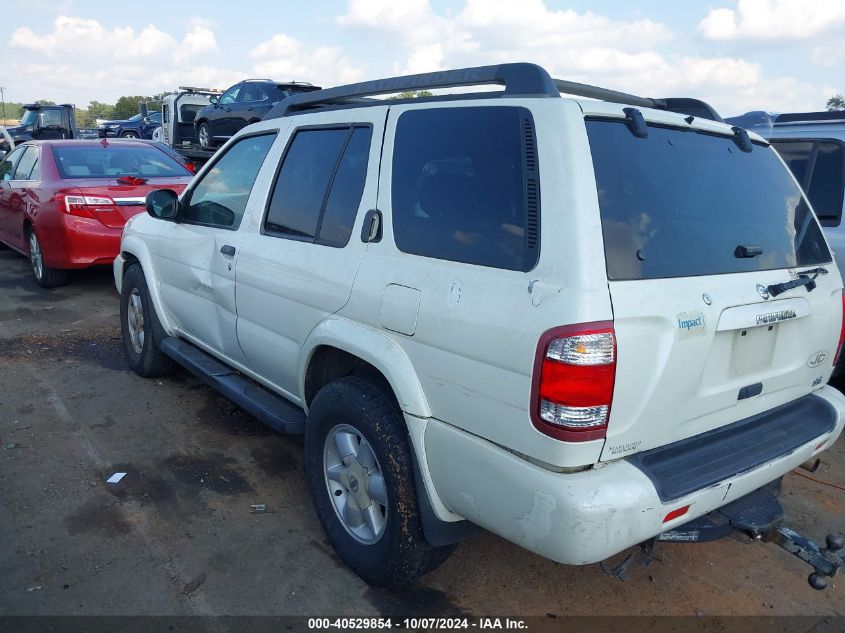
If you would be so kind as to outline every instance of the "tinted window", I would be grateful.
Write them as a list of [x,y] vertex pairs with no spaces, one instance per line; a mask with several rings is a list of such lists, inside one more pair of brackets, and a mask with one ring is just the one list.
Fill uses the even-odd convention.
[[[534,203],[538,193],[536,179],[528,179],[523,165],[524,141],[533,144],[532,128],[526,112],[520,108],[502,107],[463,107],[457,108],[414,110],[403,113],[398,120],[394,148],[392,186],[392,216],[396,244],[402,251],[437,258],[514,270],[529,270],[536,262],[536,204],[531,205],[533,215],[529,216],[527,200],[529,195]],[[531,163],[536,167],[536,158],[531,152]]]
[[254,102],[268,99],[268,96],[264,93],[259,84],[253,82],[245,83],[241,92],[239,101],[244,102]]
[[369,126],[356,128],[303,130],[297,132],[291,143],[276,181],[265,223],[265,230],[272,233],[314,239],[319,234],[319,241],[334,246],[344,246],[348,241],[363,191],[371,133]]
[[[608,277],[615,280],[705,275],[786,268],[831,262],[831,258],[819,227],[797,185],[790,177],[772,149],[755,144],[751,153],[742,152],[731,138],[650,126],[648,138],[636,138],[623,122],[587,121],[587,125],[600,204]],[[734,254],[738,245],[760,246],[763,255],[751,258],[737,258]]]
[[8,154],[0,165],[0,179],[10,181],[14,172],[14,166],[23,153],[26,147],[19,147],[9,154]]
[[837,225],[841,215],[843,206],[843,189],[845,185],[845,151],[842,144],[829,142],[818,142],[809,185],[807,191],[809,199],[817,215],[823,222],[832,221]]
[[370,147],[371,128],[356,128],[347,145],[336,171],[326,203],[319,231],[319,238],[322,243],[337,246],[345,246],[348,242],[360,204],[366,179],[366,173]]
[[27,149],[18,163],[13,178],[15,180],[30,180],[32,171],[35,167],[38,160],[38,148],[30,146],[26,148]]
[[229,148],[226,152],[203,176],[190,195],[190,201],[184,210],[182,218],[185,221],[236,229],[239,225],[243,216],[249,196],[260,169],[276,137],[274,133],[242,138]]
[[155,112],[150,114],[148,118],[149,118],[152,123],[161,123],[161,113],[157,112]]
[[806,185],[806,181],[807,171],[814,145],[813,141],[781,142],[773,142],[773,145],[781,156],[794,175],[796,179],[802,186]]
[[85,178],[114,178],[122,176],[133,176],[145,178],[181,177],[192,175],[180,163],[167,154],[151,146],[139,143],[130,144],[97,142],[93,143],[53,146],[52,150],[58,169],[64,179]]

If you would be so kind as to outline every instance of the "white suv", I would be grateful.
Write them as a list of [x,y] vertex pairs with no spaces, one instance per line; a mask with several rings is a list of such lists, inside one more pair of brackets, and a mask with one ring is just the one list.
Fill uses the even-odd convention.
[[[816,219],[783,163],[763,139],[719,122],[713,110],[698,101],[647,99],[553,79],[537,65],[510,64],[367,82],[294,96],[229,141],[178,199],[168,191],[150,193],[147,213],[128,222],[113,272],[121,298],[121,321],[128,362],[142,376],[164,375],[178,362],[280,432],[305,434],[305,469],[318,517],[340,557],[364,579],[380,586],[402,584],[435,567],[477,525],[550,559],[571,565],[595,562],[664,533],[683,538],[685,525],[751,494],[829,447],[842,431],[845,399],[826,383],[842,342],[842,282]],[[371,98],[400,90],[499,83],[504,91],[400,100]],[[731,526],[750,528],[728,512]],[[561,98],[559,91],[598,99]]]

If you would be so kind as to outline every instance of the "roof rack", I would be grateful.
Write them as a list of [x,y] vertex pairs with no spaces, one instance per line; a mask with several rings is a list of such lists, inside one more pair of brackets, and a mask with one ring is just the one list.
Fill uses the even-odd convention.
[[722,121],[720,117],[712,107],[702,101],[684,98],[651,99],[586,84],[552,78],[544,68],[532,63],[508,63],[504,64],[464,68],[381,79],[323,89],[294,95],[280,102],[264,116],[264,120],[286,116],[295,112],[325,106],[373,103],[372,97],[406,91],[487,85],[499,85],[504,87],[502,97],[542,97],[559,98],[561,92],[571,95],[636,106],[670,110],[699,117]]
[[845,121],[845,110],[836,110],[834,111],[824,111],[800,113],[786,113],[778,115],[774,120],[774,125],[790,123],[840,123]]

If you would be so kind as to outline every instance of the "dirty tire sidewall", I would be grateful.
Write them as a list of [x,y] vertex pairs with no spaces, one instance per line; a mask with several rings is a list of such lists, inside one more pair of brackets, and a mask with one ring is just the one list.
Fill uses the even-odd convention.
[[[34,227],[30,226],[26,231],[26,235],[27,247],[29,251],[30,266],[34,278],[39,285],[44,288],[51,288],[67,284],[67,270],[51,268],[45,265],[43,259],[44,257],[43,248]],[[33,238],[36,242],[41,255],[41,273],[40,278],[35,271],[31,241]]]
[[[162,330],[150,298],[148,287],[141,266],[137,264],[131,264],[124,274],[121,292],[120,309],[121,336],[127,361],[131,369],[138,374],[145,377],[163,376],[172,373],[176,367],[173,361],[159,350],[158,343],[162,335]],[[133,348],[130,338],[127,319],[129,299],[134,289],[139,291],[144,314],[144,339],[141,354],[137,353]]]
[[[319,391],[310,407],[305,434],[305,474],[314,505],[325,534],[342,560],[363,579],[374,586],[397,587],[407,584],[440,564],[452,548],[435,548],[425,540],[420,521],[409,442],[403,417],[393,398],[375,381],[365,377],[349,376],[329,384]],[[383,474],[388,497],[387,524],[378,542],[366,545],[353,538],[339,520],[325,484],[323,456],[326,437],[331,429],[341,423],[351,426],[364,436],[374,450]]]

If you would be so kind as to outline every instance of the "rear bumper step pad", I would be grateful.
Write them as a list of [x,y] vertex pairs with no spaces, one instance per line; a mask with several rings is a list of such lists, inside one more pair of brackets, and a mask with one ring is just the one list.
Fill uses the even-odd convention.
[[197,376],[221,394],[275,430],[283,434],[299,434],[303,432],[306,418],[305,412],[285,399],[260,386],[193,345],[174,337],[167,337],[161,341],[160,349],[163,353]]
[[644,473],[652,482],[662,502],[668,502],[755,468],[790,452],[835,428],[837,411],[825,399],[809,394],[804,397],[771,410],[711,431],[629,457],[627,461]]

